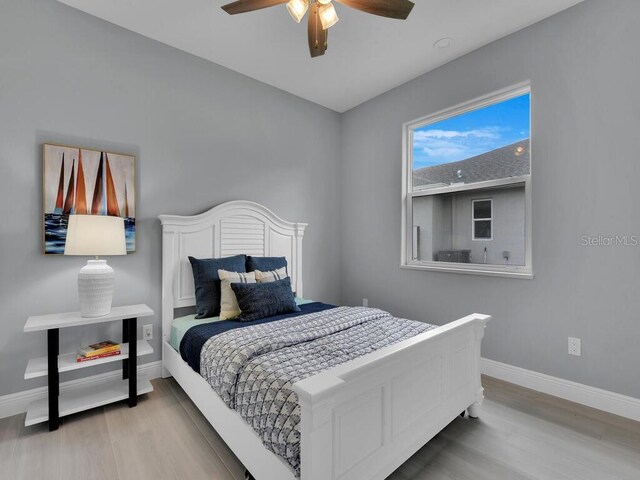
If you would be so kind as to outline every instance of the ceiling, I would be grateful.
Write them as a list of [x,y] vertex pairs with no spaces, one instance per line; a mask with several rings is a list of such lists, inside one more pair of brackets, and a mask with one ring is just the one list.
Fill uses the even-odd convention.
[[[63,3],[140,34],[211,61],[336,111],[343,112],[384,92],[471,51],[579,3],[583,0],[413,0],[416,4],[407,21],[388,19],[364,13],[336,3],[336,8],[340,21],[329,30],[329,48],[324,56],[310,59],[307,41],[306,16],[300,25],[293,21],[283,5],[253,12],[230,16],[219,8],[228,1],[212,0],[58,0]],[[443,38],[452,38],[451,45],[445,48],[434,47],[434,43]]]

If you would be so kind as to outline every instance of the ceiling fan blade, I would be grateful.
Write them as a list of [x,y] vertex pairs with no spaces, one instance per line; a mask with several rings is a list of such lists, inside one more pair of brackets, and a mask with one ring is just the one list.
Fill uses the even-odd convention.
[[372,14],[395,19],[406,19],[410,13],[414,5],[414,3],[408,0],[335,0],[338,2],[349,7]]
[[308,39],[311,58],[324,55],[327,47],[328,30],[324,30],[318,13],[319,7],[319,3],[316,1],[310,5],[308,13],[309,17],[308,24]]
[[252,11],[266,8],[285,3],[288,1],[286,0],[239,0],[234,2],[227,4],[221,7],[224,10],[230,15],[248,12]]

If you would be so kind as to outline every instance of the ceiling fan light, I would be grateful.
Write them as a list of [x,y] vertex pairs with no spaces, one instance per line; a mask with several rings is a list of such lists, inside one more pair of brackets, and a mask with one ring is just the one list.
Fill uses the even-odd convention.
[[318,11],[322,25],[324,30],[326,30],[337,23],[339,19],[337,15],[336,11],[332,3],[328,3],[320,6]]
[[316,0],[318,3],[323,5],[331,3],[332,0]]
[[298,23],[301,21],[308,9],[309,5],[309,0],[291,0],[287,3],[286,7],[289,13],[294,20]]

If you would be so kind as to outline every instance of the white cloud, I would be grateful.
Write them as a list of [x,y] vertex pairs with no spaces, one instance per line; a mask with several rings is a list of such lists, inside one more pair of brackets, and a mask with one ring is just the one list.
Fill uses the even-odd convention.
[[419,130],[414,133],[414,141],[426,140],[434,138],[438,139],[447,138],[445,139],[458,138],[469,138],[467,137],[495,139],[501,138],[498,132],[499,129],[495,127],[488,127],[481,129],[476,129],[464,131],[435,129],[425,130]]
[[492,144],[501,137],[499,127],[486,127],[481,129],[461,130],[448,130],[436,129],[418,130],[414,132],[414,148],[428,157],[443,159],[456,160],[470,157],[483,151],[482,145]]
[[464,154],[466,150],[465,148],[453,147],[446,147],[432,148],[426,147],[422,149],[426,154],[432,157],[449,157],[458,156]]
[[453,141],[446,139],[442,139],[438,137],[429,137],[420,142],[415,142],[415,146],[419,148],[423,152],[430,157],[451,157],[463,155],[468,152],[469,148],[470,147],[459,142]]

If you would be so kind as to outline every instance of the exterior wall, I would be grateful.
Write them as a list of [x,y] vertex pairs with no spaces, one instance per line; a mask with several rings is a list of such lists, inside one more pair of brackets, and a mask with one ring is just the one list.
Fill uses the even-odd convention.
[[439,250],[451,248],[452,234],[451,199],[447,196],[426,196],[414,199],[413,212],[414,226],[418,226],[420,230],[419,239],[419,259],[426,261],[435,260],[434,254]]
[[435,256],[439,250],[447,250],[452,248],[454,235],[453,224],[454,215],[453,206],[453,196],[449,195],[443,195],[434,198],[434,205],[433,244],[433,255],[432,259],[435,260]]
[[[484,190],[480,192],[462,193],[428,196],[416,198],[413,203],[413,214],[414,226],[420,226],[420,260],[427,261],[436,260],[438,251],[443,250],[471,250],[471,263],[484,263],[484,249],[487,248],[486,264],[511,265],[524,265],[525,259],[524,231],[525,225],[524,210],[525,204],[524,187]],[[472,201],[476,199],[489,199],[493,200],[492,240],[472,240]],[[503,256],[504,251],[510,251],[508,262]]]
[[[525,250],[524,235],[525,225],[524,210],[525,206],[524,187],[519,188],[487,190],[480,192],[455,194],[455,208],[454,249],[471,249],[471,263],[484,263],[484,249],[487,248],[487,264],[510,265],[525,265]],[[492,240],[472,240],[472,201],[476,199],[493,199],[493,205]],[[508,261],[503,258],[503,251],[510,251],[510,257]]]
[[[432,225],[434,225],[433,213],[434,213],[434,197],[422,197],[414,199],[413,210],[413,227],[419,229],[418,239],[416,244],[415,231],[414,229],[413,251],[412,254],[414,259],[425,260],[431,257],[431,253],[434,249],[433,240],[433,230]],[[418,245],[418,252],[414,251]]]

